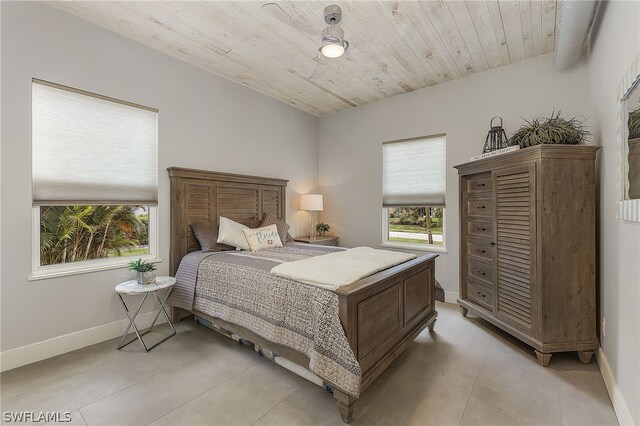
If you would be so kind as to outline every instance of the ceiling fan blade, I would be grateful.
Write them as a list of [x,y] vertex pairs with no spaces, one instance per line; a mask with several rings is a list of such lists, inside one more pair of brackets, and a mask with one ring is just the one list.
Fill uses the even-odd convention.
[[329,67],[329,65],[325,63],[323,59],[323,55],[319,52],[318,51],[318,56],[316,59],[316,66],[313,72],[307,79],[310,80],[317,80],[322,78],[326,73]]
[[266,13],[284,23],[298,30],[314,36],[316,37],[320,36],[322,29],[316,29],[312,28],[297,20],[282,9],[282,7],[276,3],[266,3],[260,7],[266,12]]

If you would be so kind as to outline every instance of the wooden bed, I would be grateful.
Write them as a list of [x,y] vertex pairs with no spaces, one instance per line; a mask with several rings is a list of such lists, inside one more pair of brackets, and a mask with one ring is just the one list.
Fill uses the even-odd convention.
[[[438,314],[435,310],[435,255],[427,255],[415,259],[338,289],[340,319],[350,345],[362,370],[361,392],[365,390],[410,343],[427,327],[432,331]],[[191,230],[191,224],[197,223],[218,224],[220,215],[245,224],[253,224],[260,220],[264,212],[273,214],[284,220],[286,216],[286,192],[287,180],[195,170],[173,167],[168,169],[171,182],[171,225],[170,274],[174,276],[183,257],[189,253],[201,249]],[[194,310],[192,313],[207,320],[305,368],[309,366],[309,360],[304,354],[266,340],[244,328]],[[350,423],[356,399],[335,388],[334,394],[343,422]],[[172,308],[172,321],[180,321],[184,310]]]

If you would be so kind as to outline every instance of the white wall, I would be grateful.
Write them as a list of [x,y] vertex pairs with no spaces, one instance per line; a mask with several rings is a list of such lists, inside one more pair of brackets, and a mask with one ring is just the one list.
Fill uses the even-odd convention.
[[598,141],[603,147],[600,157],[600,232],[599,240],[600,314],[606,318],[606,334],[601,336],[601,344],[606,360],[611,370],[620,392],[609,389],[619,420],[626,423],[630,417],[635,425],[640,424],[640,223],[620,221],[616,217],[621,181],[620,162],[616,123],[619,104],[617,100],[618,86],[634,59],[640,52],[640,2],[613,2],[603,2],[591,38],[591,53],[588,63],[588,76],[594,127]]
[[379,246],[381,239],[381,141],[442,133],[448,135],[448,171],[446,229],[449,252],[438,259],[437,278],[449,292],[458,292],[458,180],[453,166],[480,152],[493,115],[501,115],[510,134],[526,119],[560,109],[567,115],[585,115],[602,146],[600,194],[600,311],[607,319],[606,336],[602,336],[603,349],[626,409],[636,425],[640,423],[640,317],[640,225],[618,221],[615,216],[620,179],[616,133],[616,86],[640,47],[640,3],[609,2],[596,27],[589,64],[565,74],[555,72],[549,55],[338,113],[319,120],[276,101],[85,22],[42,4],[1,2],[2,63],[1,252],[1,351],[5,351],[124,319],[113,293],[114,284],[131,276],[124,269],[32,282],[27,281],[31,265],[30,114],[32,76],[159,108],[160,243],[161,273],[168,272],[169,187],[165,167],[178,166],[291,178],[288,209],[295,233],[304,234],[307,216],[296,212],[295,194],[314,189],[319,181],[326,200],[321,219],[330,223],[343,244]]
[[381,154],[381,143],[385,141],[443,133],[447,133],[447,208],[445,214],[445,228],[448,252],[437,259],[436,276],[450,297],[458,294],[459,260],[459,213],[457,172],[452,166],[469,161],[471,156],[481,153],[492,116],[501,116],[504,120],[504,127],[509,135],[523,123],[522,117],[529,119],[559,110],[568,116],[589,115],[586,88],[586,68],[582,66],[570,73],[564,74],[553,71],[551,54],[536,58],[411,93],[386,99],[321,118],[320,123],[320,187],[325,196],[325,209],[320,218],[332,226],[344,245],[351,246],[362,245],[379,246],[381,242],[381,201],[382,197]]
[[113,285],[132,276],[124,269],[37,281],[27,281],[31,266],[31,78],[35,77],[154,107],[159,110],[159,197],[161,273],[168,273],[169,237],[169,180],[165,168],[176,166],[277,177],[290,179],[288,198],[289,221],[293,224],[293,234],[304,231],[307,220],[306,213],[297,213],[296,192],[306,192],[316,187],[318,172],[317,156],[318,122],[317,118],[229,81],[197,69],[180,61],[40,3],[1,2],[2,71],[2,161],[1,165],[2,199],[1,343],[3,351],[120,320],[125,317],[114,295]]

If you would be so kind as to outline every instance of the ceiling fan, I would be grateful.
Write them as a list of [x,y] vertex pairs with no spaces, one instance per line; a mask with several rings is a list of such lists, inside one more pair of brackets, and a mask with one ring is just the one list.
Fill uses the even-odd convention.
[[324,10],[324,19],[328,26],[322,30],[312,28],[296,19],[283,10],[277,3],[265,3],[261,8],[268,14],[286,24],[296,29],[315,36],[321,35],[321,42],[316,60],[316,66],[314,71],[307,79],[314,79],[319,78],[325,72],[327,67],[321,67],[320,64],[324,65],[323,58],[335,59],[344,55],[349,48],[350,44],[344,37],[344,30],[338,25],[342,19],[342,11],[340,7],[336,5],[327,6]]

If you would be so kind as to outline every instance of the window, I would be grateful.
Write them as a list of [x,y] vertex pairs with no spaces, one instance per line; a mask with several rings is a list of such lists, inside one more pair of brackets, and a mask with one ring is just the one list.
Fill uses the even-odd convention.
[[389,246],[440,251],[445,249],[445,223],[444,219],[446,184],[446,137],[441,135],[403,140],[383,143],[383,245]]
[[133,256],[154,260],[157,254],[157,110],[59,85],[34,79],[32,85],[32,167],[34,242],[32,278],[48,277],[124,266]]

